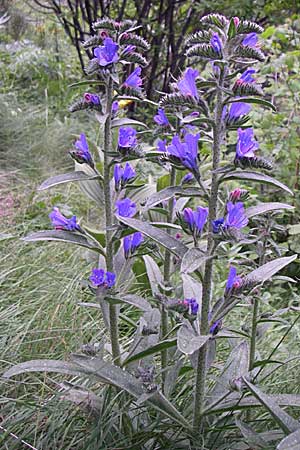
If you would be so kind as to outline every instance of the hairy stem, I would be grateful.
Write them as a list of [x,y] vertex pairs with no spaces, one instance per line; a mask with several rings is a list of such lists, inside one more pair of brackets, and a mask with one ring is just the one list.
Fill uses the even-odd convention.
[[[105,122],[104,135],[104,179],[103,179],[105,203],[106,241],[106,265],[107,271],[113,272],[114,270],[113,248],[112,237],[113,232],[112,228],[113,224],[113,216],[110,183],[110,158],[107,153],[111,151],[112,140],[111,135],[111,108],[112,102],[113,82],[111,78],[109,78],[106,91],[106,111],[107,117]],[[118,318],[116,306],[109,304],[110,335],[112,351],[114,361],[118,366],[120,363],[120,353],[118,331]]]
[[[165,253],[164,268],[164,283],[168,284],[170,280],[171,269],[172,263],[172,253],[166,249]],[[168,362],[168,349],[161,350],[161,357],[162,379],[162,390],[164,393],[166,373],[166,369]],[[161,339],[164,339],[168,332],[168,313],[165,307],[162,305],[161,318]],[[171,198],[168,203],[168,222],[172,223],[173,219],[174,207],[174,200],[175,199]],[[176,169],[172,167],[171,171],[170,180],[170,186],[174,186],[176,182]],[[168,229],[167,232],[169,235],[172,231]]]
[[[223,102],[223,93],[224,71],[220,77],[216,101],[214,122],[213,131],[213,162],[211,180],[211,189],[209,201],[209,213],[208,218],[209,226],[209,230],[207,246],[207,255],[211,256],[214,250],[214,240],[212,232],[212,221],[216,219],[218,198],[218,175],[216,172],[219,166],[220,158],[220,150],[223,134],[223,124],[222,120]],[[204,410],[205,390],[206,369],[207,345],[205,345],[199,350],[196,374],[196,382],[195,391],[193,425],[195,436],[199,433],[202,427],[202,419]],[[208,317],[210,309],[210,305],[212,290],[213,259],[209,258],[205,265],[201,311],[200,330],[200,335],[207,335],[209,332],[209,322]]]

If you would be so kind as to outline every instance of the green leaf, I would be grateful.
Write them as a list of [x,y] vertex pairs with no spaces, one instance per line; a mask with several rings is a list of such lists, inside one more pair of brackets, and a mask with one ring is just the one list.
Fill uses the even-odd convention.
[[179,257],[182,258],[188,249],[187,247],[178,240],[174,238],[165,232],[150,225],[146,222],[143,222],[139,220],[120,216],[116,216],[119,221],[124,224],[129,226],[134,229],[141,232],[155,241],[159,244],[166,248]]
[[259,388],[251,383],[243,376],[243,380],[249,390],[261,403],[269,412],[274,419],[282,429],[286,433],[291,433],[299,429],[300,423],[288,414],[282,409],[278,405],[273,399],[266,394],[262,392]]
[[94,229],[84,225],[82,228],[87,231],[87,233],[97,240],[102,247],[105,247],[106,244],[105,239],[105,234],[103,231]]
[[[261,98],[259,98],[243,97],[242,101],[244,102],[242,103],[248,103],[259,104],[266,107],[271,109],[275,112],[277,111],[276,107],[270,102]],[[228,103],[232,103],[241,102],[241,101],[240,97],[239,99],[231,99],[226,102],[226,104]]]
[[276,450],[299,450],[300,448],[300,428],[287,436],[280,442],[276,448]]
[[176,337],[172,339],[167,339],[160,342],[140,352],[135,354],[132,356],[128,358],[123,362],[123,366],[151,355],[161,352],[162,350],[170,348],[176,346],[177,341]]
[[205,336],[201,336],[196,334],[192,326],[188,320],[184,320],[177,334],[177,346],[179,350],[183,353],[187,355],[191,355],[202,347],[210,339],[209,335]]
[[235,37],[236,35],[236,27],[234,22],[234,18],[231,18],[228,30],[228,38],[229,40]]
[[150,222],[151,225],[157,228],[165,228],[178,231],[178,230],[182,231],[182,228],[178,225],[172,223],[164,222]]
[[38,190],[44,190],[60,184],[71,182],[91,180],[99,178],[99,175],[98,175],[94,173],[94,175],[89,175],[82,171],[73,171],[75,172],[71,172],[63,174],[58,175],[50,178],[43,182],[38,188]]
[[10,378],[20,374],[34,372],[53,372],[76,376],[81,376],[86,373],[79,367],[75,364],[70,362],[51,360],[44,360],[33,360],[18,364],[13,366],[6,371],[2,376],[5,378]]
[[263,183],[270,184],[274,186],[284,190],[289,193],[289,194],[294,195],[292,191],[285,185],[277,180],[269,176],[262,173],[246,171],[239,170],[235,170],[237,171],[230,172],[226,174],[220,179],[220,183],[224,181],[239,179],[241,180],[258,182]]
[[[86,196],[95,202],[99,205],[103,205],[104,199],[103,191],[98,180],[90,179],[89,180],[79,181],[79,186]],[[80,164],[76,162],[75,163],[75,171],[82,171],[88,175],[88,176],[95,175],[95,173],[93,169],[86,164]]]
[[85,236],[74,233],[69,231],[59,230],[50,230],[46,231],[41,231],[32,233],[21,239],[26,242],[49,241],[57,241],[69,243],[84,247],[97,252],[104,255],[104,250],[100,246],[95,243],[88,240]]
[[266,213],[275,210],[287,209],[288,210],[292,210],[295,208],[292,206],[287,204],[275,202],[271,202],[269,203],[262,203],[251,207],[246,209],[245,212],[246,217],[250,218],[257,215]]
[[250,280],[256,282],[262,283],[270,278],[284,267],[294,261],[298,256],[296,253],[294,256],[278,258],[263,265],[248,274],[244,279],[245,281]]
[[242,422],[236,418],[235,421],[237,426],[240,430],[242,434],[251,448],[258,450],[259,449],[266,449],[268,446],[267,442],[256,432],[248,425],[247,424]]
[[111,125],[112,128],[118,127],[129,126],[137,126],[141,127],[148,128],[146,124],[142,122],[132,119],[124,117],[125,118],[116,118],[112,120]]
[[160,286],[163,282],[163,277],[158,265],[152,257],[148,255],[144,255],[143,257],[145,264],[147,274],[148,278],[151,288],[153,296],[154,296],[160,292],[159,289],[159,284]]
[[180,271],[187,274],[193,272],[198,269],[206,262],[208,258],[200,249],[196,248],[192,248],[187,251],[182,260]]
[[200,196],[202,195],[202,191],[200,189],[191,187],[192,188],[187,188],[185,189],[179,186],[172,186],[161,190],[150,196],[145,205],[144,210],[147,210],[164,201],[168,200],[174,196],[177,195],[184,197]]
[[199,306],[199,310],[201,309],[202,293],[202,285],[198,280],[197,282],[194,278],[187,274],[182,274],[183,288],[184,298],[194,298],[196,299]]
[[67,86],[69,87],[67,88],[73,88],[80,87],[88,85],[101,85],[105,86],[106,83],[104,81],[98,80],[85,80],[83,81],[77,82]]

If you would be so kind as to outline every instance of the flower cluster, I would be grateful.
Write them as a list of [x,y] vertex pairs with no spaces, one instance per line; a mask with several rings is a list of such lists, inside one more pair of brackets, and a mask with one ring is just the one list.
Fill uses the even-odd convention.
[[89,278],[89,279],[92,283],[94,287],[98,287],[111,288],[115,285],[116,277],[115,273],[107,271],[105,271],[101,269],[96,268],[92,270],[92,274]]
[[159,140],[157,150],[165,153],[166,157],[173,163],[176,165],[182,166],[190,170],[193,174],[198,174],[198,142],[200,137],[199,133],[195,135],[189,133],[185,133],[184,140],[182,143],[179,136],[175,135],[172,140],[170,145],[166,146],[166,142]]
[[76,216],[73,216],[69,219],[62,215],[58,208],[54,207],[52,212],[49,215],[49,217],[53,226],[56,230],[74,231],[78,231],[80,232],[82,231],[80,227],[77,223],[77,219]]
[[131,165],[131,164],[127,162],[124,168],[119,164],[114,165],[114,174],[115,190],[118,191],[122,189],[127,183],[131,181],[136,177],[136,173],[134,169]]
[[142,233],[138,232],[136,232],[131,235],[129,235],[123,238],[123,246],[125,258],[128,259],[129,257],[130,256],[134,254],[137,249],[142,243],[144,239]]

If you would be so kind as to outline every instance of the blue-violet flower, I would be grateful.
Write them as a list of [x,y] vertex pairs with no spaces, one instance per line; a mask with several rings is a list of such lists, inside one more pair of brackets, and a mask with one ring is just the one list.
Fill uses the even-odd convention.
[[94,55],[97,59],[100,66],[104,67],[110,64],[117,62],[119,58],[117,53],[119,46],[110,38],[108,37],[104,39],[104,45],[96,48],[94,50]]
[[76,216],[73,216],[69,219],[62,215],[58,208],[54,207],[52,212],[48,215],[51,221],[53,226],[56,230],[77,231],[82,231],[80,227],[77,223],[77,221]]
[[136,204],[129,199],[130,198],[126,198],[122,200],[119,200],[116,202],[117,214],[122,217],[133,217],[136,213]]

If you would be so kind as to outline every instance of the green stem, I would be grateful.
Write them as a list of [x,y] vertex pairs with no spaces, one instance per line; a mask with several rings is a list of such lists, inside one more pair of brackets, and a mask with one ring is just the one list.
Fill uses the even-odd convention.
[[[216,219],[217,214],[218,192],[219,187],[217,170],[220,162],[220,150],[223,134],[222,114],[223,110],[223,93],[222,89],[225,75],[224,70],[220,77],[219,85],[217,94],[213,132],[213,162],[211,180],[211,189],[209,201],[209,213],[208,218],[209,226],[209,230],[207,246],[207,255],[211,256],[214,250],[214,240],[212,230],[212,221]],[[196,374],[195,396],[194,405],[193,428],[196,440],[202,426],[202,420],[204,411],[206,370],[207,348],[206,344],[199,350]],[[209,334],[209,324],[208,315],[209,315],[212,290],[213,259],[211,258],[206,261],[203,283],[203,289],[201,310],[200,329],[201,336]]]
[[[113,234],[113,216],[111,195],[110,182],[110,158],[108,154],[111,150],[112,143],[111,130],[111,110],[113,90],[113,81],[110,76],[108,82],[106,92],[106,110],[107,118],[105,122],[104,133],[104,177],[103,181],[105,204],[105,214],[106,232],[105,236],[106,242],[106,267],[107,271],[114,272],[113,246],[112,238]],[[115,364],[120,365],[120,354],[118,330],[118,316],[116,306],[109,304],[109,311],[110,334],[112,353]]]
[[[164,283],[169,284],[170,280],[172,261],[172,253],[166,249],[165,253],[164,268]],[[164,393],[165,387],[166,370],[168,363],[168,349],[161,350],[161,357],[162,379],[162,390]],[[168,312],[166,308],[162,305],[161,318],[161,340],[163,340],[168,333]],[[170,224],[173,220],[174,206],[174,200],[175,199],[171,198],[168,203],[168,217],[167,219]],[[170,177],[170,186],[174,186],[176,182],[176,169],[172,166]],[[167,229],[167,233],[170,234],[171,230]]]

